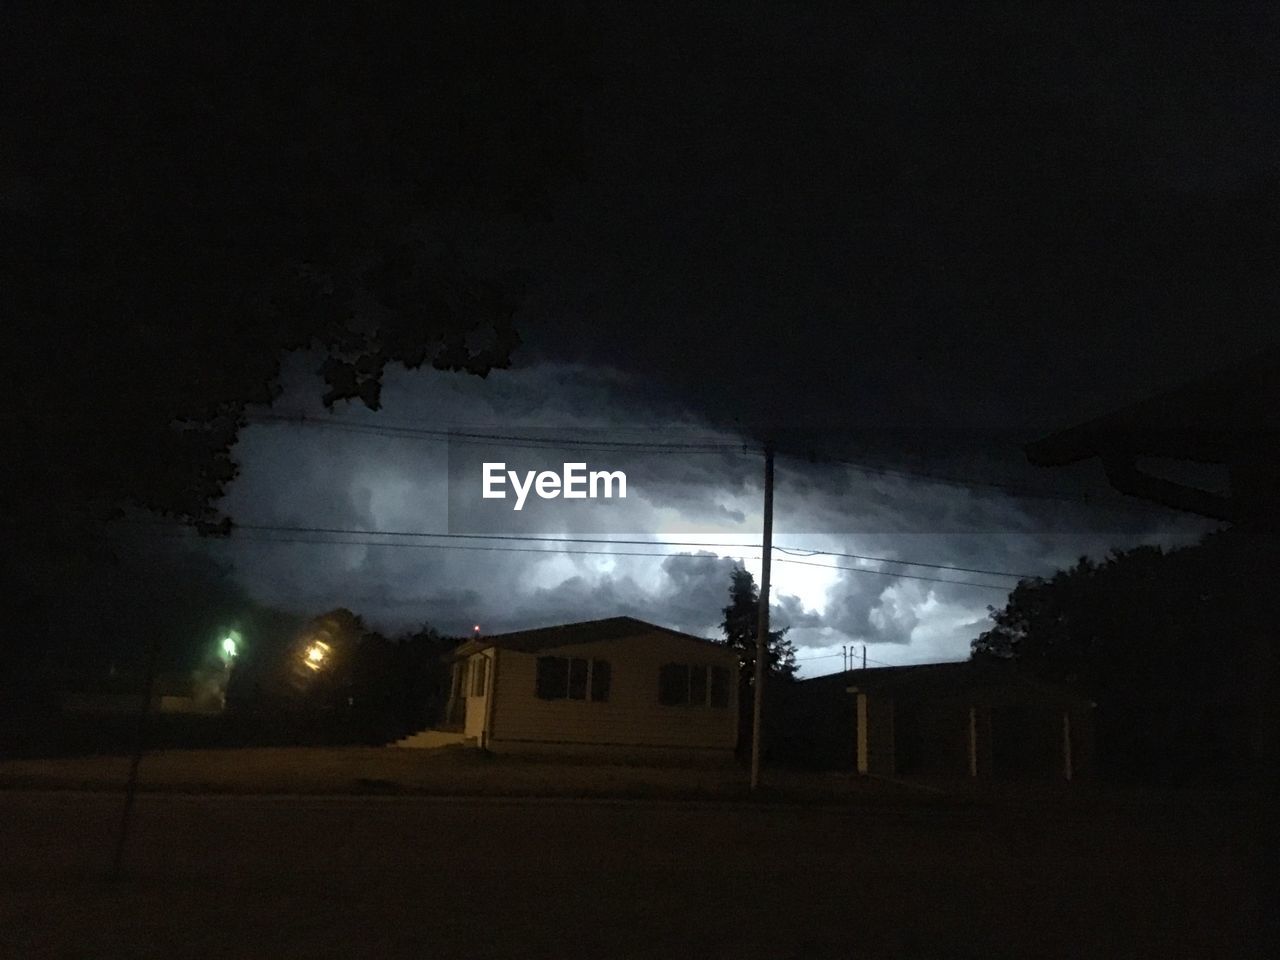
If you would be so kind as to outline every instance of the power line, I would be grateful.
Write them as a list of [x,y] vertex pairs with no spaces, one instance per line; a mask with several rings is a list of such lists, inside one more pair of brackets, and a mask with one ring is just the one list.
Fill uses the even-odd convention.
[[632,450],[652,452],[727,452],[750,453],[755,452],[751,444],[741,441],[710,440],[697,442],[603,440],[591,440],[499,434],[438,428],[410,427],[316,418],[305,415],[250,414],[249,422],[289,424],[384,436],[395,436],[530,448],[558,448],[565,447],[612,450]]
[[1149,503],[1115,499],[1102,500],[1089,497],[1032,488],[1002,482],[944,475],[929,472],[890,467],[844,458],[822,456],[808,457],[796,454],[784,456],[796,461],[829,463],[849,467],[866,473],[922,480],[937,484],[971,490],[978,487],[992,489],[1013,497],[1032,499],[1042,499],[1108,509],[1134,510],[1147,513],[1168,511]]
[[949,565],[908,560],[901,560],[865,555],[819,550],[803,550],[778,546],[774,549],[796,556],[811,556],[822,555],[842,558],[882,562],[913,566],[989,575],[1015,577],[1022,579],[1036,579],[1037,575]]
[[[388,541],[367,538],[376,536],[403,537],[468,537],[472,535],[411,533],[396,531],[363,531],[334,528],[308,528],[256,524],[235,528],[254,533],[313,534],[323,536],[341,536],[345,539],[321,539],[298,537],[259,538],[245,537],[234,538],[239,542],[268,542],[344,546],[374,546],[425,549],[454,549],[505,552],[551,553],[608,556],[644,556],[701,559],[713,559],[688,553],[573,549],[561,547],[552,551],[529,547],[488,546],[448,543],[426,543],[399,539]],[[887,577],[958,585],[1009,592],[1010,586],[885,571],[778,557],[778,562]],[[580,538],[507,537],[491,535],[475,535],[488,539],[511,539],[552,544],[580,542],[599,544],[641,544],[659,546],[709,545],[659,541],[616,541]],[[727,548],[745,546],[750,550],[760,550],[749,545],[727,544]],[[751,555],[748,559],[759,560],[760,555]]]
[[972,581],[900,573],[893,571],[872,570],[867,568],[817,563],[801,560],[786,558],[779,558],[778,562],[817,567],[825,569],[846,571],[895,578],[938,583],[947,583],[996,590],[1007,593],[1012,590],[1011,586],[976,582]]
[[[470,534],[450,532],[391,531],[362,529],[235,523],[232,530],[410,538],[425,538],[590,544],[687,547],[709,547],[759,549],[758,544],[721,541],[702,541],[575,537],[519,534]],[[1037,575],[1017,572],[963,567],[906,559],[899,559],[815,549],[777,546],[776,549],[794,556],[825,556],[974,573],[1023,579],[1036,579]],[[130,522],[167,525],[173,522],[160,520],[154,521],[139,520]]]
[[[248,415],[250,423],[273,423],[306,426],[386,437],[396,436],[535,449],[564,448],[658,452],[721,453],[757,454],[762,452],[761,446],[750,441],[708,440],[693,442],[657,441],[589,440],[495,433],[473,430],[398,425],[391,423],[368,423],[298,414],[253,413]],[[987,488],[1014,497],[1051,500],[1109,509],[1137,510],[1151,512],[1160,509],[1149,504],[1117,500],[1103,502],[1095,499],[994,481],[958,477],[880,465],[852,459],[821,455],[810,457],[799,454],[779,453],[783,457],[795,461],[830,463],[848,467],[867,473],[921,480],[964,489]]]
[[[873,658],[867,657],[867,662],[886,667],[902,667],[928,665],[943,663],[960,663],[967,662],[968,658],[956,660],[920,660],[897,663],[890,663]],[[842,653],[829,654],[810,657],[796,658],[796,662],[810,662],[846,656]],[[841,672],[856,672],[859,668],[855,667]]]
[[[496,541],[509,541],[560,544],[568,543],[601,545],[686,547],[759,550],[758,545],[718,541],[713,542],[572,537],[556,537],[536,535],[468,534],[456,533],[376,530],[267,524],[235,524],[232,531],[240,531],[351,537],[427,538]],[[819,556],[889,563],[1024,579],[1034,579],[1033,575],[969,568],[953,567],[941,564],[815,550],[802,553],[807,557]],[[932,582],[955,583],[1008,591],[1007,586],[944,578],[938,578],[835,564],[813,563],[787,557],[778,558],[778,562]],[[392,546],[397,544],[374,540],[362,541],[348,539],[340,541],[301,541],[322,543],[329,542]],[[164,521],[132,521],[146,525],[187,525]],[[446,548],[449,544],[402,544],[414,546]],[[657,554],[634,553],[629,555],[681,556],[670,552]],[[796,549],[777,547],[781,551],[795,555]],[[610,555],[628,555],[620,551],[600,551]],[[538,550],[514,551],[509,552],[549,552]]]
[[[491,433],[497,426],[491,423],[464,423],[456,421],[447,422],[420,418],[396,418],[379,411],[374,417],[354,419],[333,415],[315,416],[302,411],[288,412],[250,412],[245,415],[251,420],[275,420],[294,423],[301,421],[319,426],[339,424],[371,428],[391,427],[423,433],[469,436],[488,439],[504,435]],[[621,434],[644,435],[662,434],[667,437],[677,430],[693,436],[694,427],[672,423],[593,426],[577,423],[563,423],[552,427],[525,424],[521,428],[536,432],[535,436],[525,435],[516,438],[552,442],[558,438],[546,435],[555,432],[616,436]],[[696,444],[722,444],[734,446],[751,445],[738,435],[699,426]],[[665,439],[660,441],[637,441],[642,444],[654,442],[664,445],[671,442]]]
[[[648,551],[624,551],[594,550],[575,548],[545,549],[533,547],[493,546],[446,543],[392,542],[365,539],[321,539],[294,537],[252,536],[248,537],[235,537],[225,542],[303,544],[334,546],[373,546],[418,549],[456,550],[489,552],[534,553],[545,555],[558,555],[562,554],[602,556],[658,557],[680,559],[731,559],[722,557],[709,557],[683,553]],[[760,559],[757,555],[747,559]]]

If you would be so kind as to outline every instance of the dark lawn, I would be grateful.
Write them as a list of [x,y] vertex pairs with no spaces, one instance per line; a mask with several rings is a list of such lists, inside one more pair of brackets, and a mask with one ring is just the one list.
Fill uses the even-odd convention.
[[1256,896],[1249,873],[1248,805],[1225,811],[1222,803],[1107,801],[1100,797],[955,803],[822,805],[543,800],[143,795],[139,800],[127,880],[113,887],[102,880],[120,807],[119,797],[88,793],[0,790],[0,955],[19,957],[574,957],[753,958],[1230,957],[1255,955]]

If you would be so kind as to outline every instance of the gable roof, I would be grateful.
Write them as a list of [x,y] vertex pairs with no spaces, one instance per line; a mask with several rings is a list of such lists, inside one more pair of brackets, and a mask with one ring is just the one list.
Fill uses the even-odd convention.
[[727,654],[732,653],[726,647],[713,641],[627,616],[600,619],[470,638],[455,648],[454,656],[464,656],[492,647],[526,653],[535,653],[543,650],[588,643],[636,637],[646,634],[660,633],[709,647]]

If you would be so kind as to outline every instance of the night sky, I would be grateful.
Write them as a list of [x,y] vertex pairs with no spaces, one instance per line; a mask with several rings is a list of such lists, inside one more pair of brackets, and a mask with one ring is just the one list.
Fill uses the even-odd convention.
[[[1041,470],[1026,464],[1022,444],[1248,355],[1275,339],[1277,230],[1276,10],[1269,5],[995,4],[959,16],[937,5],[737,3],[576,5],[566,14],[588,43],[590,71],[579,87],[583,149],[576,169],[550,187],[542,219],[473,215],[446,225],[462,250],[523,279],[514,365],[485,377],[389,367],[379,413],[345,402],[326,412],[312,355],[287,362],[284,394],[268,412],[359,424],[357,431],[263,421],[245,429],[234,452],[241,469],[221,507],[247,530],[210,545],[257,599],[307,613],[346,605],[387,630],[429,622],[443,631],[502,630],[625,614],[701,634],[716,634],[734,557],[758,574],[762,438],[779,445],[776,536],[774,619],[791,627],[805,675],[838,669],[840,644],[864,643],[876,664],[961,658],[1019,575],[1043,575],[1079,557],[1142,542],[1184,543],[1213,525],[1118,497],[1093,467]],[[629,474],[626,502],[541,505],[506,531],[467,512],[480,487],[460,491],[440,429],[575,442],[575,449],[493,442],[482,457],[540,470],[573,458]],[[574,544],[571,552],[521,541],[420,540],[313,532],[318,529],[682,541],[676,546],[617,545]],[[705,444],[710,450],[625,451],[617,442]],[[923,567],[804,553],[815,550],[929,564]],[[6,202],[25,203],[17,180]]]

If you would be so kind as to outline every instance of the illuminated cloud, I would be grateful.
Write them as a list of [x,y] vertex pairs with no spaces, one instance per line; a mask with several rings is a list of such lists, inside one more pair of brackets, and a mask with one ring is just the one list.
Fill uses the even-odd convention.
[[[626,614],[709,636],[718,634],[732,566],[741,561],[759,580],[760,460],[737,453],[625,455],[631,495],[602,509],[600,501],[548,501],[520,535],[638,540],[602,557],[600,544],[543,545],[535,542],[352,537],[358,543],[334,544],[335,535],[316,532],[247,532],[212,548],[232,561],[242,582],[262,600],[307,613],[346,605],[387,631],[429,623],[459,634],[478,622],[491,631]],[[775,541],[792,552],[776,554],[773,570],[773,618],[791,629],[807,674],[838,669],[840,644],[868,643],[873,660],[900,662],[965,656],[969,640],[985,629],[986,605],[1003,603],[1001,590],[902,578],[901,574],[1012,586],[1014,579],[804,553],[815,550],[1041,574],[1116,542],[1107,531],[1037,532],[1026,504],[997,496],[976,499],[964,490],[816,465],[789,463],[779,471]],[[448,446],[440,440],[390,432],[359,433],[275,424],[249,427],[236,451],[243,468],[224,505],[242,523],[306,528],[399,531],[470,531],[469,519],[446,510]],[[486,380],[430,373],[391,376],[382,414],[344,409],[337,417],[372,426],[432,426],[521,436],[541,432],[581,439],[653,438],[655,422],[673,425],[659,436],[734,439],[672,405],[636,403],[635,381],[613,371],[546,365],[514,370]],[[310,405],[300,364],[278,409],[328,416]],[[490,453],[533,464],[542,455],[558,461],[562,451],[497,446]],[[1176,536],[1173,525],[1137,528],[1133,537]],[[613,465],[613,454],[593,450],[590,455]]]

